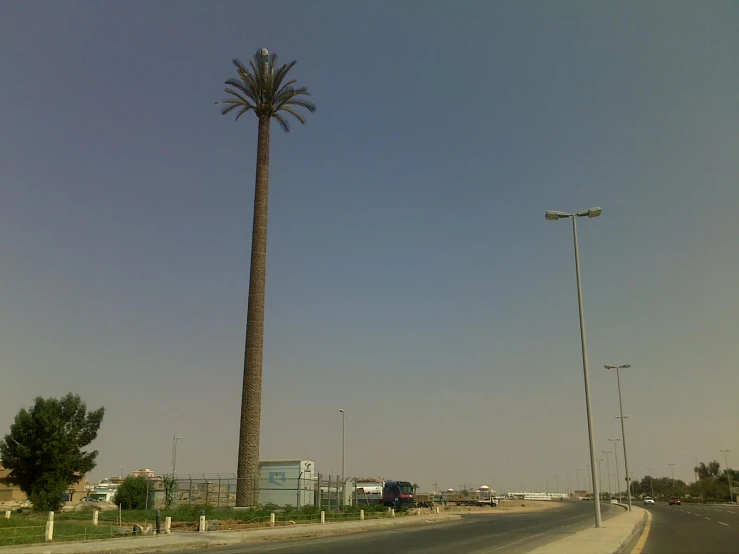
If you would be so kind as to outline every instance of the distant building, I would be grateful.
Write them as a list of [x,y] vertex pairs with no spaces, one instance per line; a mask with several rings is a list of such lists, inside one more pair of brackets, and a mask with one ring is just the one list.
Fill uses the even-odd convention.
[[[27,500],[27,496],[19,487],[0,482],[0,501],[17,501],[21,502]],[[77,500],[86,495],[88,483],[86,476],[83,476],[79,483],[73,483],[64,495],[64,501]],[[11,471],[0,465],[0,479],[7,477]]]

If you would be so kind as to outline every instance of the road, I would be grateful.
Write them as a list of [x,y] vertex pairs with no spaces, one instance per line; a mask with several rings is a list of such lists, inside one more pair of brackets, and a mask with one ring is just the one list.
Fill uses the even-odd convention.
[[[503,512],[495,514],[465,515],[461,521],[412,527],[405,527],[384,531],[372,531],[345,535],[278,542],[263,542],[203,550],[190,550],[179,554],[205,553],[210,554],[239,554],[243,553],[308,554],[397,554],[486,554],[498,552],[509,554],[523,554],[537,547],[559,539],[564,535],[588,528],[593,526],[593,505],[585,502],[563,504],[562,508],[530,513],[510,514]],[[623,509],[603,503],[602,508],[604,520],[619,514]]]
[[635,548],[631,554],[736,554],[739,550],[739,507],[719,505],[685,504],[678,506],[669,506],[665,503],[659,503],[652,506],[642,506],[651,512],[652,519],[646,541],[640,553]]

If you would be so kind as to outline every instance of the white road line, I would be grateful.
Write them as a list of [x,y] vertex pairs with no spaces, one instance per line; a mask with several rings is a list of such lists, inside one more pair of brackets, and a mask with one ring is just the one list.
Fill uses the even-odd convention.
[[709,520],[711,520],[711,518],[707,517],[704,516],[704,519]]
[[689,511],[685,511],[687,512],[686,513],[691,514],[693,513]]
[[718,522],[721,524],[727,526],[729,526],[729,524],[722,522]]

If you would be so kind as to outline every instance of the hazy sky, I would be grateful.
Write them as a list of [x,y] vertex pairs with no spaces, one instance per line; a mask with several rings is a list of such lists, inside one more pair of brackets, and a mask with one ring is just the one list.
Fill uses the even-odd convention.
[[602,364],[633,364],[621,377],[631,466],[638,477],[652,466],[655,474],[692,479],[693,458],[722,460],[724,447],[739,467],[739,246],[739,5],[734,2],[286,2],[3,2],[0,7],[0,429],[5,434],[16,412],[39,396],[79,392],[91,408],[106,406],[94,479],[144,467],[170,471],[172,434],[179,434],[178,473],[234,472],[236,464],[257,126],[255,117],[222,117],[213,104],[234,72],[230,61],[266,46],[284,61],[299,59],[293,74],[312,91],[319,111],[288,135],[273,126],[261,458],[311,458],[325,474],[341,464],[341,407],[347,410],[347,474],[381,476],[449,487],[485,483],[500,490],[549,486],[589,464],[571,227],[568,221],[545,222],[545,209],[573,211],[602,205],[602,218],[580,221],[580,244],[597,450],[613,450],[606,439],[619,436],[616,379]]

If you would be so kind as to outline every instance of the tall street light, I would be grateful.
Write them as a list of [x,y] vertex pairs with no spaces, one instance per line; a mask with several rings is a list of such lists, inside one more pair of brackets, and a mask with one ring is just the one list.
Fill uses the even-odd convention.
[[652,475],[653,469],[654,468],[647,468],[647,470],[649,473],[650,480],[650,484],[651,494],[652,498],[654,498],[653,479]]
[[673,493],[675,492],[675,488],[674,467],[675,464],[673,463],[669,463],[667,464],[671,467],[672,483],[673,489]]
[[[602,463],[603,459],[601,458],[600,458],[596,461],[598,461],[598,472],[599,480],[602,484]],[[599,496],[598,501],[601,501],[601,499]]]
[[610,502],[612,495],[612,491],[610,477],[609,456],[611,453],[611,451],[607,451],[603,450],[602,452],[606,455],[607,469],[608,479],[609,501]]
[[615,460],[616,468],[617,493],[619,501],[621,501],[620,481],[618,463],[618,458],[617,454],[616,443],[622,440],[618,438],[614,439],[609,437],[608,441],[613,442],[614,452],[613,450]]
[[177,442],[183,438],[178,436],[173,435],[172,458],[172,476],[174,480],[176,473],[176,466],[177,446]]
[[338,410],[342,415],[342,464],[341,469],[342,491],[344,486],[343,486],[345,475],[345,412],[343,408]]
[[727,454],[732,450],[725,449],[721,449],[720,452],[723,452],[725,456],[725,464],[729,489],[729,501],[733,503],[733,496],[731,480],[731,474],[729,468],[728,462],[728,458]]
[[[599,484],[597,480],[595,458],[595,446],[590,395],[589,375],[588,366],[585,327],[584,321],[578,241],[576,221],[578,217],[587,217],[592,218],[600,216],[602,212],[601,207],[595,207],[581,212],[572,214],[558,211],[549,211],[545,212],[545,218],[552,221],[571,217],[572,223],[576,273],[581,341],[582,360],[584,380],[586,408],[591,468],[594,497],[599,496]],[[594,501],[595,526],[599,529],[602,525],[600,503]]]
[[623,408],[620,381],[620,375],[619,370],[623,368],[627,369],[631,367],[630,364],[618,365],[620,366],[608,365],[604,366],[606,370],[612,369],[616,369],[617,378],[619,401],[621,426],[622,434],[622,442],[624,457],[624,462],[627,486],[628,506],[630,512],[632,508],[632,503],[630,481],[627,454]]
[[566,478],[566,488],[568,500],[570,497],[569,476],[569,472],[565,472]]
[[575,469],[576,474],[576,478],[575,495],[579,489],[580,485],[580,481],[579,474],[580,469],[578,468]]

